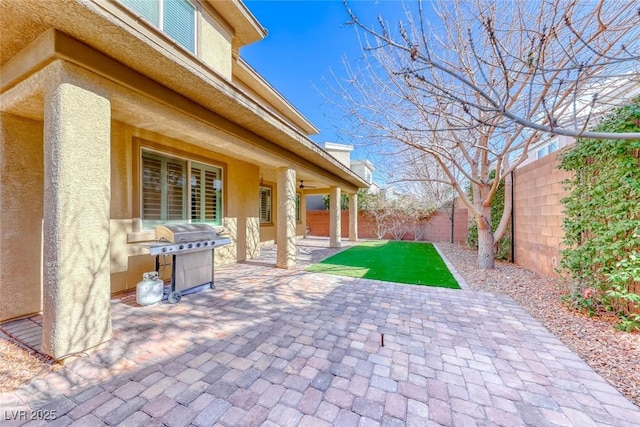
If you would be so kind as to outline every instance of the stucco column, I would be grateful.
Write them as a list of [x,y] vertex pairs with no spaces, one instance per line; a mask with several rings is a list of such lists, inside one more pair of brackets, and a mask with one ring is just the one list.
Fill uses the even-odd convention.
[[277,267],[282,268],[289,268],[295,265],[296,257],[296,173],[294,169],[284,167],[277,170],[277,203],[278,207],[277,216]]
[[44,206],[43,329],[42,350],[56,359],[86,351],[108,341],[112,336],[110,309],[110,134],[111,111],[110,101],[98,93],[91,82],[75,83],[64,71],[60,70],[62,77],[56,76],[48,83],[45,94],[44,129]]
[[358,241],[358,198],[357,193],[349,194],[349,241]]
[[330,213],[330,247],[341,247],[341,191],[340,187],[331,187],[329,199],[330,199],[329,207]]

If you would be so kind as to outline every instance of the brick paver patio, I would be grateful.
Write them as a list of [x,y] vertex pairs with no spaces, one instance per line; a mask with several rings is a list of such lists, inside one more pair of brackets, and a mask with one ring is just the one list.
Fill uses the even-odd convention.
[[[278,426],[404,426],[454,425],[459,426],[640,426],[640,409],[628,401],[511,299],[481,292],[400,285],[272,268],[264,261],[231,265],[217,270],[217,289],[185,296],[179,304],[136,307],[133,295],[112,300],[114,335],[109,347],[68,364],[61,370],[1,398],[3,419],[15,414],[50,414],[55,411],[56,425]],[[19,425],[26,421],[2,422],[2,426]],[[29,425],[40,425],[45,421],[32,421]]]

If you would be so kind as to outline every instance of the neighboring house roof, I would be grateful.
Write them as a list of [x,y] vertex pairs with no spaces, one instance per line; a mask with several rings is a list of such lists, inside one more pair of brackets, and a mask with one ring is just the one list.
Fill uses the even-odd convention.
[[[0,4],[0,23],[2,30],[0,57],[3,77],[0,86],[3,95],[36,71],[59,59],[75,64],[135,91],[145,90],[142,94],[170,107],[189,111],[196,119],[221,128],[238,127],[231,132],[236,136],[234,147],[220,146],[215,149],[226,150],[235,156],[255,160],[256,140],[262,139],[257,148],[273,167],[284,158],[299,164],[304,167],[305,179],[330,179],[332,184],[356,188],[368,186],[362,179],[311,141],[307,136],[318,130],[272,87],[239,57],[239,47],[265,37],[266,32],[240,1],[210,1],[202,5],[219,15],[232,36],[232,79],[228,78],[212,68],[151,25],[145,23],[116,1],[78,0],[52,0],[46,1],[3,0]],[[180,138],[180,134],[160,120],[141,118],[149,130]],[[20,111],[27,117],[41,118],[43,98],[33,101],[30,111]],[[132,115],[146,113],[122,104],[122,110]],[[253,134],[242,137],[248,131]]]
[[356,161],[352,161],[352,166],[355,165],[357,166],[362,165],[362,166],[367,168],[373,172],[375,169],[374,165],[368,160],[354,160]]
[[347,152],[349,153],[353,151],[354,147],[353,145],[349,145],[336,143],[328,142],[324,142],[323,145],[325,149],[325,150],[330,151],[343,152]]

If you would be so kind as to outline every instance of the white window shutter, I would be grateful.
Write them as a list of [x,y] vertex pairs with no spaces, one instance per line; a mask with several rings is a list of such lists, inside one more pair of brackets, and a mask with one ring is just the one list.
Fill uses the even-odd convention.
[[195,54],[195,9],[192,4],[185,0],[163,0],[163,31],[191,52]]
[[159,0],[121,0],[122,4],[123,4],[130,9],[152,24],[157,27],[159,26]]

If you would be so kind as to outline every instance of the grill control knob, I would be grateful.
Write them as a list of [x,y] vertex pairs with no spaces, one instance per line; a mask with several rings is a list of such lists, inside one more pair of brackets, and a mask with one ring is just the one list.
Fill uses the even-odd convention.
[[203,247],[204,245],[205,247],[209,245],[209,242],[204,241],[206,242],[203,243]]
[[182,244],[180,244],[179,247],[180,250],[184,249],[184,245]]
[[190,243],[186,246],[190,249],[194,246],[192,245],[194,244]]
[[163,247],[162,250],[162,252],[167,252],[167,248],[165,247]]
[[198,243],[197,241],[196,246],[198,249],[201,245],[201,243],[199,242]]

